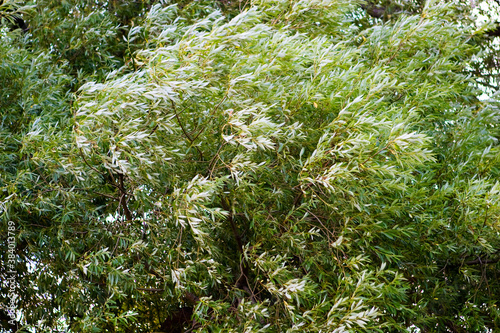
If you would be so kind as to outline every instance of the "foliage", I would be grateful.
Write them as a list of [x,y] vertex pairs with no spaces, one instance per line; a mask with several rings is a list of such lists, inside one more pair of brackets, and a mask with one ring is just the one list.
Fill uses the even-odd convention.
[[[477,54],[463,71],[470,73],[477,78],[476,83],[488,96],[499,90],[499,76],[500,62],[498,58],[499,51],[500,23],[500,2],[496,0],[448,0],[448,2],[453,4],[454,15],[450,19],[460,25],[465,26],[472,25],[486,33],[476,34],[468,42],[480,48]],[[421,0],[367,0],[362,2],[361,10],[354,16],[358,24],[364,27],[370,26],[377,22],[383,21],[387,22],[404,15],[421,13],[426,2]]]
[[[90,332],[490,332],[499,330],[500,192],[499,112],[497,100],[479,101],[478,78],[466,73],[480,52],[475,41],[485,31],[456,21],[456,6],[428,1],[417,14],[401,14],[391,20],[360,21],[359,4],[337,0],[256,0],[240,8],[228,3],[199,2],[37,1],[32,8],[29,32],[2,30],[0,48],[1,105],[0,140],[0,234],[7,235],[8,221],[15,221],[20,330]],[[7,237],[0,240],[2,262],[7,259]],[[5,266],[0,266],[2,282],[7,274]]]

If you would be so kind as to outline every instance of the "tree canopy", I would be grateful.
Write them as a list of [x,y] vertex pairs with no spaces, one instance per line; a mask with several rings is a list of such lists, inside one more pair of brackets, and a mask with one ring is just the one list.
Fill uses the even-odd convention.
[[17,332],[496,332],[500,330],[500,109],[493,89],[484,99],[485,76],[497,74],[484,60],[495,51],[491,25],[479,26],[459,4],[431,1],[389,11],[387,4],[336,0],[307,0],[195,1],[37,0],[32,2],[4,1],[0,7],[0,169],[0,306],[1,330]]

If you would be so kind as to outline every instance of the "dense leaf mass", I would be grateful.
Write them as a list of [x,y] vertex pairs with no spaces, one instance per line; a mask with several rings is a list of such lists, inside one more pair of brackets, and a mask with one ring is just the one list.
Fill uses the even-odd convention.
[[[0,9],[3,18],[14,13],[28,22],[28,30],[13,29],[5,19],[0,32],[0,254],[1,314],[3,331],[64,332],[494,332],[500,331],[500,113],[495,95],[486,100],[471,69],[481,56],[476,42],[484,29],[457,21],[457,6],[429,1],[418,10],[382,18],[368,17],[359,3],[341,0],[255,0],[237,5],[224,1],[165,2],[130,1],[36,0],[29,6],[15,0]],[[9,322],[8,301],[13,289],[18,296],[16,326]],[[15,282],[9,281],[8,253],[16,253]]]

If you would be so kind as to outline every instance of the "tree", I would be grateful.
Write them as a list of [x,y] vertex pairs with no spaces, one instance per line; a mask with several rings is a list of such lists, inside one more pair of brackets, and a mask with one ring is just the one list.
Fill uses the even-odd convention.
[[[497,100],[479,101],[478,78],[467,73],[479,50],[475,41],[485,31],[457,22],[454,5],[428,2],[416,13],[398,14],[395,19],[363,21],[359,4],[326,0],[256,0],[245,6],[207,1],[174,3],[75,1],[62,3],[42,0],[28,14],[29,32],[2,30],[0,48],[1,69],[0,178],[1,235],[15,234],[15,240],[1,237],[2,264],[16,253],[15,284],[7,281],[12,274],[4,263],[0,268],[3,310],[11,294],[17,294],[18,330],[89,332],[401,332],[491,332],[499,330],[500,258],[499,110]],[[14,327],[4,322],[4,331]]]
[[[447,2],[453,3],[456,12],[452,19],[457,23],[463,25],[474,25],[482,28],[486,33],[474,35],[472,43],[480,48],[479,56],[474,59],[464,71],[469,72],[477,78],[476,83],[480,89],[491,95],[493,93],[499,90],[499,75],[500,63],[498,60],[498,37],[500,37],[500,1],[496,0],[483,0],[479,1],[471,0],[455,0]],[[358,17],[358,24],[365,26],[371,26],[374,21],[388,21],[401,15],[414,14],[420,14],[426,1],[414,0],[410,1],[402,0],[371,0],[362,2],[361,7],[365,12]]]

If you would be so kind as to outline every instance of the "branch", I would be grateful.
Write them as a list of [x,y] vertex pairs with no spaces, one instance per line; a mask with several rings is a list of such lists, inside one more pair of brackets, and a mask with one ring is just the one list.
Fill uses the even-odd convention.
[[249,267],[248,263],[245,259],[242,237],[239,233],[234,219],[232,210],[229,204],[221,196],[221,205],[223,209],[229,213],[228,218],[232,231],[234,237],[237,243],[238,251],[240,254],[240,275],[236,278],[235,287],[243,290],[248,293],[249,296],[252,303],[257,303],[256,298],[254,292],[250,289],[249,272]]
[[[216,110],[217,110],[227,97],[228,94],[226,92],[226,94],[216,106],[210,113],[209,116],[211,116],[215,115]],[[209,125],[207,125],[201,129],[195,136],[193,139],[194,142],[202,132],[203,133],[206,128]]]
[[200,158],[202,161],[204,160],[203,155],[200,149],[195,145],[194,144],[194,139],[188,134],[181,121],[174,102],[175,101],[171,100],[170,99],[172,107],[174,111],[174,114],[178,123],[181,128],[182,131],[186,137],[190,142],[192,146],[194,146],[197,150],[200,156]]
[[178,310],[170,314],[170,315],[161,325],[160,329],[162,332],[179,333],[184,332],[184,325],[190,321],[193,314],[193,307],[183,307]]
[[371,16],[375,18],[382,18],[384,15],[386,11],[386,8],[381,6],[377,6],[371,2],[367,2],[369,1],[366,2],[361,4],[361,7]]
[[119,188],[121,192],[120,201],[120,205],[123,207],[124,213],[127,219],[127,221],[132,221],[133,219],[132,215],[127,205],[127,198],[126,194],[127,194],[126,190],[125,190],[123,181],[124,177],[120,172],[119,177]]
[[500,37],[500,24],[499,24],[492,30],[490,30],[486,31],[486,35],[492,37]]
[[26,23],[19,15],[6,13],[6,15],[0,14],[0,18],[3,17],[13,26],[10,29],[10,31],[13,31],[17,29],[21,29],[23,33],[27,33],[29,31],[29,27]]
[[475,265],[479,264],[482,265],[487,264],[496,263],[500,261],[500,256],[499,258],[489,259],[478,257],[478,258],[474,260],[467,261],[463,264],[468,265]]
[[[449,264],[447,263],[443,266],[458,267],[459,267],[463,265],[471,266],[472,265],[479,265],[494,264],[500,262],[500,257],[494,258],[488,258],[477,256],[477,258],[472,260],[465,261],[457,263],[453,263]],[[494,253],[491,255],[496,255],[500,254],[500,250],[499,250]]]
[[228,220],[230,223],[233,235],[237,243],[238,248],[238,252],[243,255],[243,246],[240,234],[238,233],[236,224],[233,218],[233,215],[231,207],[228,204],[224,199],[225,198],[221,197],[221,205],[223,209],[229,213],[228,216]]
[[84,154],[83,153],[82,149],[80,147],[79,152],[80,154],[83,159],[85,164],[90,168],[99,174],[104,177],[104,174],[98,170],[94,167],[90,165],[86,159]]
[[178,123],[181,128],[182,131],[190,142],[193,143],[193,139],[191,137],[187,132],[182,123],[180,119],[179,114],[177,111],[175,104],[173,100],[170,100],[174,111],[174,114]]
[[137,288],[135,289],[140,291],[155,292],[161,292],[165,291],[165,289],[155,288]]

